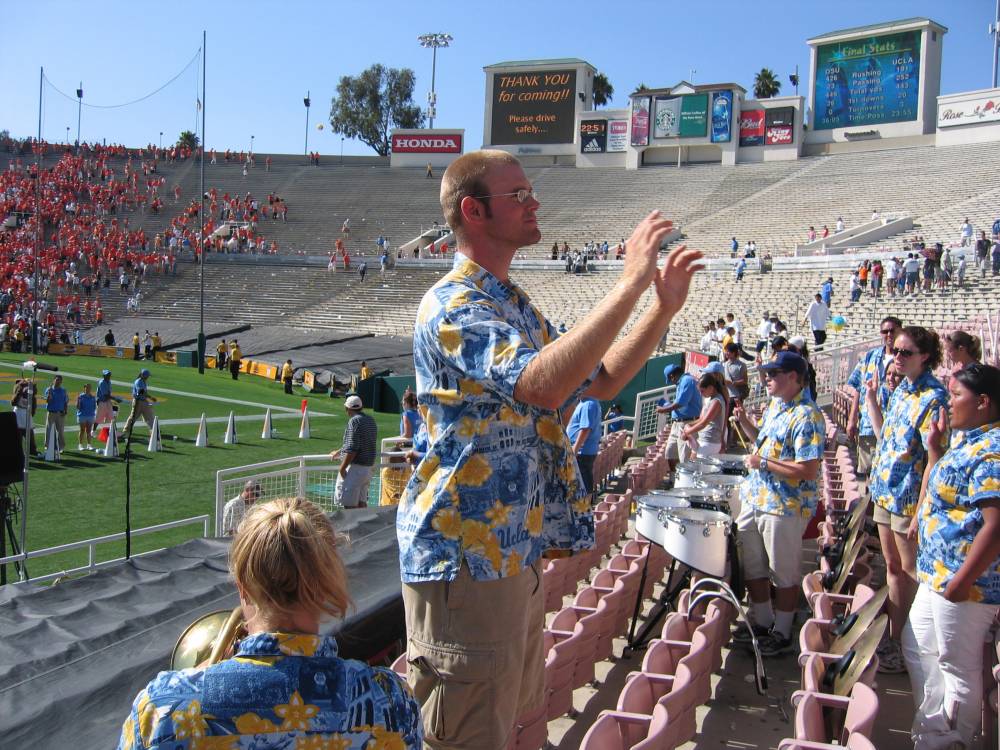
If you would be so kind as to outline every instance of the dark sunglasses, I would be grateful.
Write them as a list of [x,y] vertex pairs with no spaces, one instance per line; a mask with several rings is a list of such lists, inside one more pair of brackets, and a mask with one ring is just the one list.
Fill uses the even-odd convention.
[[782,374],[786,374],[790,371],[782,370],[764,370],[764,377],[767,379],[772,379],[776,376]]
[[900,357],[909,357],[913,355],[919,353],[912,350],[906,349],[896,348],[891,349],[893,356]]
[[893,334],[898,330],[894,328],[890,328],[892,329],[881,330],[880,332],[883,336],[886,335],[891,335]]

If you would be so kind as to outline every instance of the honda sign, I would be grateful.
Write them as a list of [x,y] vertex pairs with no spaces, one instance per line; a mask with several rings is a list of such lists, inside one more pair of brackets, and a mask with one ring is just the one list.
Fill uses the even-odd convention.
[[429,153],[458,154],[462,153],[462,133],[452,134],[431,134],[427,135],[407,134],[392,134],[391,149],[393,153]]

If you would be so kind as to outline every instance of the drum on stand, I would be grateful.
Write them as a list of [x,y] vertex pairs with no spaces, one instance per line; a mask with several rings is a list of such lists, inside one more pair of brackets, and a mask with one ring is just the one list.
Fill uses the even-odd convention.
[[712,474],[722,474],[722,464],[712,460],[700,459],[681,463],[677,466],[674,484],[674,488],[679,488],[696,487],[704,476]]
[[635,527],[637,532],[644,537],[659,545],[664,547],[665,523],[665,513],[673,510],[690,508],[690,501],[672,492],[654,491],[653,493],[640,496],[636,498],[636,516]]
[[737,520],[741,510],[740,487],[745,479],[744,475],[728,474],[711,474],[702,476],[701,483],[708,489],[717,493],[726,512],[731,516],[733,521]]
[[742,454],[721,453],[711,456],[712,462],[717,462],[721,465],[722,473],[728,475],[745,475],[748,473],[744,463],[746,456]]
[[691,508],[672,508],[663,512],[665,522],[662,546],[672,557],[696,571],[715,577],[723,577],[726,572],[728,557],[728,545],[732,522],[730,516],[720,511]]

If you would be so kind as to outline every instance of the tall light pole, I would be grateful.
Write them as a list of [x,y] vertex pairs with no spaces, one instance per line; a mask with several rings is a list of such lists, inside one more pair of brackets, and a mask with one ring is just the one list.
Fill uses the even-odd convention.
[[66,125],[66,137],[65,141],[67,146],[69,145],[69,140],[70,126]]
[[250,138],[250,148],[249,152],[251,156],[253,155],[254,151],[254,140],[255,136],[252,134]]
[[436,66],[436,52],[439,47],[448,47],[453,40],[452,35],[445,33],[429,33],[418,36],[418,40],[421,46],[432,49],[432,73],[431,90],[428,96],[428,110],[429,126],[432,130],[434,126],[434,119],[436,115],[436,95],[435,88]]
[[82,109],[82,101],[83,95],[82,82],[81,80],[79,88],[75,91],[78,99],[78,122],[76,143],[76,147],[79,152],[80,145]]
[[308,146],[309,124],[309,109],[311,105],[310,93],[309,90],[303,100],[306,111],[305,130],[305,141],[304,154],[308,156]]
[[159,150],[162,150],[162,141],[163,131],[159,131]]
[[996,89],[998,80],[998,63],[1000,63],[1000,0],[997,0],[994,22],[988,26],[988,32],[993,38],[993,53],[992,76],[992,87]]
[[340,164],[343,165],[344,145],[344,139],[343,135],[340,139]]

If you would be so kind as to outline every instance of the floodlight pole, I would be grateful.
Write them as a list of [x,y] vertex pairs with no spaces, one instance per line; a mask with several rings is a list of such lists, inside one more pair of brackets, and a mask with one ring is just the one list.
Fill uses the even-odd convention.
[[80,86],[76,91],[78,102],[78,122],[76,144],[77,155],[79,153],[80,147],[82,108],[82,101],[83,95],[82,80]]
[[431,88],[428,98],[429,105],[428,110],[429,128],[433,129],[436,112],[436,92],[435,88],[436,70],[436,52],[439,47],[448,47],[453,39],[452,35],[445,33],[429,33],[418,36],[418,40],[423,48],[430,47],[432,50],[432,75]]
[[204,328],[205,290],[205,266],[207,246],[204,229],[205,223],[205,139],[206,87],[206,52],[207,32],[203,29],[202,60],[202,139],[200,153],[200,187],[201,201],[199,214],[200,232],[199,283],[199,330],[197,347],[198,351],[198,374],[205,375],[205,358],[206,340]]
[[305,123],[305,136],[304,155],[308,156],[308,146],[309,124],[309,110],[311,103],[310,93],[309,90],[303,100],[306,112]]
[[1000,64],[1000,0],[997,0],[994,22],[989,26],[989,32],[993,37],[993,49],[992,80],[992,88],[996,88],[998,81],[998,64]]
[[35,229],[33,260],[33,290],[32,299],[33,305],[31,331],[32,337],[31,350],[32,354],[38,355],[38,313],[40,309],[38,304],[39,294],[39,257],[41,246],[40,183],[42,160],[41,136],[42,122],[42,103],[44,76],[44,68],[40,66],[38,123],[37,138],[35,146],[36,156],[35,195],[35,209],[34,213]]

